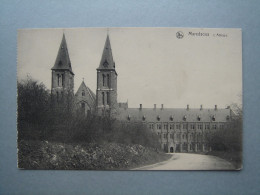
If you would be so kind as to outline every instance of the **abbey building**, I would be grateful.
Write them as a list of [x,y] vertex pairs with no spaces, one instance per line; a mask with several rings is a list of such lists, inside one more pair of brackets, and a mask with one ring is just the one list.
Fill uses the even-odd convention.
[[188,104],[186,108],[164,108],[163,104],[158,108],[156,104],[151,108],[143,108],[141,103],[138,108],[128,108],[128,102],[122,103],[117,102],[117,79],[118,75],[116,71],[116,65],[113,58],[109,35],[107,36],[99,66],[97,68],[97,81],[96,94],[87,87],[83,80],[75,95],[74,92],[74,74],[72,70],[72,66],[70,60],[65,35],[63,34],[57,57],[54,65],[52,68],[52,80],[51,93],[55,95],[58,99],[65,94],[72,94],[75,108],[86,115],[93,114],[103,115],[106,114],[112,115],[121,121],[128,122],[141,122],[147,125],[149,129],[157,134],[161,144],[161,147],[167,152],[205,152],[210,150],[207,138],[211,133],[218,129],[224,129],[230,122],[234,114],[230,108],[221,109],[216,106],[210,109],[201,107],[199,108],[189,108]]

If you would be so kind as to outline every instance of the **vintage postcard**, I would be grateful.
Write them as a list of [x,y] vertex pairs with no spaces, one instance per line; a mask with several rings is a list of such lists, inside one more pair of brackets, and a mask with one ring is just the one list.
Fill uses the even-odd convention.
[[93,170],[240,170],[242,166],[242,29],[176,28],[73,28],[69,29],[18,29],[17,66],[17,124],[18,168],[25,169]]

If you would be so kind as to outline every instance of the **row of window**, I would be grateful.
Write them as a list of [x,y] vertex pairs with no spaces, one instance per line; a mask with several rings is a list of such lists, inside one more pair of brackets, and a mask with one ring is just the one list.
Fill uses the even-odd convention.
[[[180,130],[182,125],[182,129],[188,129],[188,124],[186,123],[184,124],[169,124],[169,125],[167,124],[163,124],[163,129],[169,129],[167,128],[174,130],[175,128]],[[193,130],[198,129],[202,130],[203,128],[203,124],[189,124],[190,128],[189,129]],[[209,130],[210,128],[210,123],[209,125],[208,123],[204,125],[204,129],[207,130]],[[211,129],[218,129],[217,128],[217,124],[211,124]],[[156,129],[162,129],[162,124],[156,124]],[[154,129],[154,124],[149,124],[149,128],[152,129]],[[224,129],[224,124],[219,124],[219,128],[222,129]]]
[[[214,121],[216,121],[216,117],[213,115],[212,117],[211,115],[211,120]],[[183,121],[186,121],[187,120],[187,116],[185,114],[183,117]],[[159,115],[156,117],[157,121],[160,121],[161,117]],[[144,115],[142,118],[143,122],[144,121],[146,120],[146,116]],[[230,118],[228,114],[226,117],[227,122],[228,121],[229,121]],[[199,115],[197,118],[198,121],[201,121],[201,117]],[[173,116],[171,115],[169,119],[171,120],[169,121],[173,121]],[[130,114],[129,116],[128,114],[128,120],[132,119],[131,118]]]
[[[195,150],[198,151],[209,150],[209,146],[208,144],[204,144],[204,145],[200,143],[195,143],[187,144],[189,143],[185,143],[181,144],[176,144],[176,148],[175,152],[180,152],[181,150],[183,151],[187,151],[189,147],[190,152],[191,151],[193,150],[194,152]],[[164,149],[168,148],[167,147],[167,145],[165,142],[163,145]],[[173,148],[171,146],[171,152],[173,152]]]
[[[192,140],[190,139],[195,139],[200,140],[204,137],[203,136],[201,133],[195,134],[196,133],[192,134],[194,133],[189,134],[183,133],[184,134],[179,133],[175,134],[173,133],[168,134],[170,135],[170,139],[174,139],[173,140],[176,138],[177,139],[183,139],[181,140],[187,139],[185,140],[189,139]],[[157,135],[158,133],[159,138],[163,138],[165,139],[167,138],[167,134],[165,133],[159,133],[158,131]]]

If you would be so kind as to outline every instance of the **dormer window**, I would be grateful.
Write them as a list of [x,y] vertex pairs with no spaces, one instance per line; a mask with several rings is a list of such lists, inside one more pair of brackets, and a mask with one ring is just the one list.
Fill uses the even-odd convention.
[[197,120],[200,121],[201,119],[200,115],[199,117],[198,115]]
[[227,122],[228,120],[229,122],[230,117],[228,114],[226,117]]
[[132,116],[128,115],[127,119],[130,121],[131,117]]
[[187,117],[185,114],[183,117],[184,122],[185,120],[186,122]]
[[158,114],[157,119],[159,122],[160,120],[160,116]]
[[212,121],[215,121],[215,116],[213,114],[212,119]]
[[142,118],[142,119],[144,122],[146,118],[145,114]]
[[103,64],[104,67],[108,67],[108,65],[109,65],[107,61],[106,60]]
[[173,116],[171,114],[170,119],[172,122],[173,120]]

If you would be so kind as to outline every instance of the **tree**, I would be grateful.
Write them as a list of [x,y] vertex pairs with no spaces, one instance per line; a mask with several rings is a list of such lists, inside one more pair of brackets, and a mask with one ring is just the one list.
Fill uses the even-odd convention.
[[17,117],[18,127],[18,139],[27,138],[36,139],[40,136],[44,136],[39,132],[48,124],[49,118],[50,93],[46,88],[43,83],[38,83],[35,79],[34,81],[31,77],[27,77],[27,79],[17,83],[18,89],[18,95],[17,99],[18,103],[18,113]]

